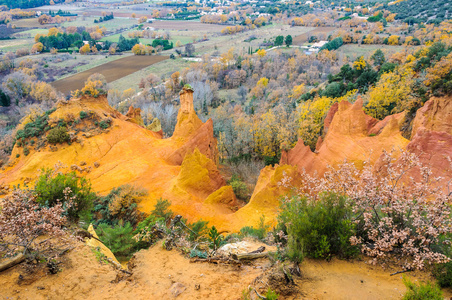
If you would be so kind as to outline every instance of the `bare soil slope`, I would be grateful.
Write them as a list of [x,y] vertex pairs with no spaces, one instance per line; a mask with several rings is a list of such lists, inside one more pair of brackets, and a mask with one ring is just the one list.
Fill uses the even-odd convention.
[[[243,291],[259,276],[270,271],[270,262],[264,258],[249,265],[236,266],[223,264],[193,263],[175,250],[167,252],[158,244],[148,250],[143,250],[136,254],[134,261],[133,275],[118,282],[115,281],[117,272],[109,265],[98,263],[88,246],[81,245],[67,255],[62,271],[55,275],[42,275],[39,279],[27,274],[21,265],[3,272],[0,278],[0,299],[133,299],[173,299],[176,292],[181,294],[177,298],[184,299],[241,299]],[[334,259],[330,262],[314,260],[306,260],[301,266],[302,278],[296,280],[298,294],[278,299],[399,299],[405,291],[401,275],[389,276],[390,270],[370,266],[362,262],[348,262]],[[257,280],[254,286],[258,288],[262,285],[260,292],[264,292],[269,287],[264,284],[266,280]],[[426,278],[421,273],[408,273],[415,281],[419,278]],[[22,274],[24,278],[18,284],[18,277]],[[252,293],[252,299],[256,299],[256,295]]]

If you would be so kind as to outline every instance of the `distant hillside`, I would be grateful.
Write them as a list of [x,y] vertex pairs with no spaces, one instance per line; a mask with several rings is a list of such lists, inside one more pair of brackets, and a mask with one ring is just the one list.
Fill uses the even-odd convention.
[[396,19],[404,21],[408,23],[422,23],[420,22],[429,23],[439,23],[444,20],[452,18],[452,3],[448,0],[406,0],[390,5],[385,5],[385,8],[394,13],[397,13]]

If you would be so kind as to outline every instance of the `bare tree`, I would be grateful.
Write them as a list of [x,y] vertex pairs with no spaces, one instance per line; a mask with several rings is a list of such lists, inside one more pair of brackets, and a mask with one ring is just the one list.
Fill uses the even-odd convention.
[[185,47],[185,53],[188,57],[192,57],[194,54],[195,50],[195,46],[192,44],[186,44]]

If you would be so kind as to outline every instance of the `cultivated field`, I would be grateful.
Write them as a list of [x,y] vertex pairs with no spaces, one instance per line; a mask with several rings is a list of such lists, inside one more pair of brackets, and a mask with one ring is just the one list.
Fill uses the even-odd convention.
[[54,82],[52,84],[57,90],[67,95],[73,90],[80,89],[84,86],[84,83],[89,76],[95,73],[99,73],[105,76],[107,82],[111,82],[133,73],[141,69],[162,61],[169,58],[166,56],[129,56],[90,69]]
[[276,36],[281,35],[285,36],[290,35],[293,37],[305,33],[314,29],[313,27],[291,26],[283,24],[275,23],[274,24],[257,29],[243,32],[232,35],[218,35],[213,37],[207,41],[195,44],[197,55],[203,55],[205,52],[211,54],[215,52],[222,53],[226,53],[232,46],[235,50],[247,52],[250,47],[254,50],[258,49],[259,45],[270,39],[276,38]]
[[293,40],[293,44],[296,45],[301,45],[307,42],[310,36],[315,36],[319,37],[319,40],[326,40],[326,39],[330,33],[336,29],[337,28],[331,27],[317,27],[314,29],[294,37]]
[[13,20],[10,25],[14,25],[19,28],[27,27],[28,28],[48,28],[56,26],[53,24],[46,24],[42,25],[38,22],[38,18],[26,18],[28,19],[23,19]]
[[354,60],[360,56],[364,56],[365,59],[369,59],[369,58],[377,49],[381,49],[387,58],[393,54],[401,51],[406,47],[404,46],[380,45],[365,45],[351,44],[347,44],[340,47],[337,51],[339,57],[345,56],[350,58],[348,59]]
[[153,64],[129,75],[121,78],[113,82],[110,82],[109,85],[111,89],[116,89],[120,91],[123,91],[127,89],[132,88],[136,90],[140,90],[139,89],[138,85],[141,79],[147,76],[152,73],[153,74],[160,78],[169,78],[172,73],[183,70],[184,68],[188,68],[193,63],[188,61],[181,58],[174,59],[170,59]]
[[157,20],[152,23],[146,25],[146,27],[152,27],[156,29],[173,30],[195,31],[216,32],[214,31],[220,32],[226,25],[211,24],[203,23],[196,21],[175,21]]

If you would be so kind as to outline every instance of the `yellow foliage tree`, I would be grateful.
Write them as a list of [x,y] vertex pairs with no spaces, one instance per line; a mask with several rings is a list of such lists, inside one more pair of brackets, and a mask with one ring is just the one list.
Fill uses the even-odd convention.
[[89,44],[85,44],[84,46],[80,47],[79,52],[80,54],[84,55],[90,52],[91,48],[90,48]]
[[370,100],[365,109],[367,114],[378,119],[382,119],[391,114],[401,112],[411,105],[411,103],[415,100],[411,94],[411,86],[413,83],[414,72],[409,68],[404,67],[400,67],[392,72],[386,73],[382,75],[376,86],[369,91]]
[[305,86],[304,84],[300,84],[293,87],[291,95],[289,97],[296,99],[297,99],[302,96],[305,92]]
[[264,50],[266,49],[259,49],[257,52],[257,54],[261,57],[263,57],[268,53]]
[[363,56],[361,56],[353,63],[353,67],[358,70],[361,70],[365,68],[366,66],[366,61],[365,61]]
[[140,44],[135,44],[137,45],[134,45],[132,49],[132,53],[134,53],[136,55],[144,55],[146,54],[146,50],[144,45]]
[[40,38],[41,37],[46,35],[42,34],[36,34],[34,38],[35,42],[38,43]]
[[388,39],[388,44],[391,45],[399,45],[399,36],[395,35],[391,35]]
[[38,53],[43,51],[44,47],[42,43],[38,42],[39,43],[35,43],[32,47],[32,48],[31,52],[34,53]]
[[56,101],[58,98],[57,93],[53,87],[47,83],[45,82],[39,81],[37,82],[32,84],[31,87],[30,95],[38,101],[40,102],[47,101]]
[[48,32],[48,36],[56,36],[60,31],[57,29],[59,28],[53,27],[51,28],[50,28]]
[[272,110],[269,110],[268,112],[262,115],[258,121],[254,123],[254,129],[253,127],[254,137],[255,151],[263,156],[267,156],[272,157],[276,156],[280,146],[280,142],[278,141],[277,136],[279,131],[278,124],[276,117]]
[[309,100],[301,104],[297,109],[299,126],[298,133],[299,138],[303,140],[304,144],[308,146],[314,151],[318,138],[321,134],[323,127],[323,121],[331,106],[335,101],[334,99],[327,97],[321,97],[313,100]]
[[426,78],[424,82],[425,85],[430,86],[444,78],[452,72],[452,52],[445,57],[441,58],[441,60],[432,67],[428,68],[427,71]]
[[265,77],[262,77],[257,83],[258,86],[266,87],[268,85],[269,79]]

